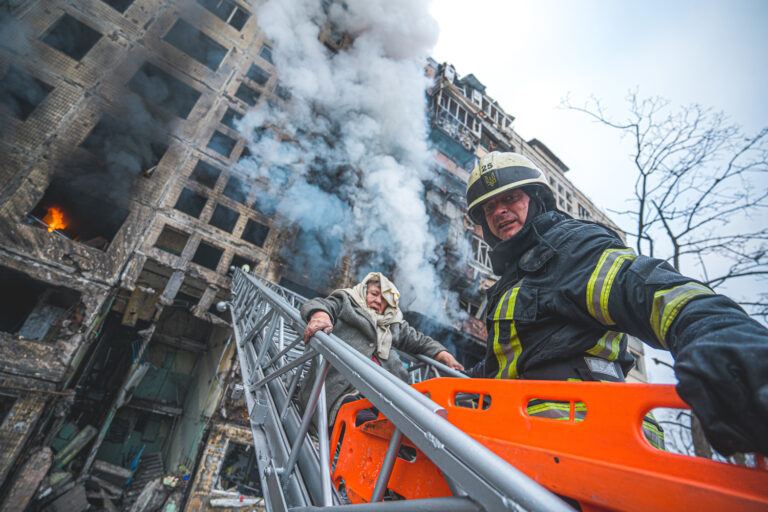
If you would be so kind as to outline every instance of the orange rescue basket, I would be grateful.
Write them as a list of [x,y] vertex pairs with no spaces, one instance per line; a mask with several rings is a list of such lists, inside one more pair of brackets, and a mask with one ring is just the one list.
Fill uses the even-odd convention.
[[[447,420],[550,491],[577,501],[584,511],[624,510],[629,511],[677,511],[696,506],[697,512],[727,510],[768,510],[768,472],[764,468],[751,468],[666,452],[652,447],[644,438],[641,429],[642,418],[653,408],[689,409],[672,386],[665,385],[440,378],[423,382],[414,386],[448,411]],[[370,501],[394,426],[380,414],[379,419],[355,426],[357,411],[371,407],[370,401],[361,400],[344,405],[338,413],[331,440],[339,455],[331,476],[337,488],[343,480],[346,493],[354,504]],[[433,498],[451,496],[448,486],[439,469],[407,439],[403,437],[403,445],[412,447],[416,459],[397,458],[387,488],[407,499]],[[534,399],[570,402],[570,419],[564,421],[531,416],[527,412],[527,404]],[[575,403],[586,405],[586,417],[578,422],[574,417]],[[766,459],[757,456],[763,467]]]

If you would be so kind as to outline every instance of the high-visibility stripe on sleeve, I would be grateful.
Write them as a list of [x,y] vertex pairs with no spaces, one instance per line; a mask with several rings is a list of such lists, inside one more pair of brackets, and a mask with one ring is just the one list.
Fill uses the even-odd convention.
[[658,291],[654,294],[651,316],[650,318],[651,326],[658,340],[664,348],[669,349],[665,339],[669,328],[676,318],[680,311],[689,301],[695,297],[703,295],[714,295],[713,291],[700,283],[690,282],[672,288]]
[[603,252],[588,282],[586,294],[586,301],[589,312],[592,316],[604,325],[615,325],[609,314],[608,307],[608,300],[613,282],[624,261],[629,261],[633,260],[637,257],[631,249],[608,249]]
[[607,331],[598,341],[596,345],[588,350],[587,353],[610,361],[616,361],[619,354],[623,333],[612,331]]
[[506,366],[506,357],[500,343],[501,330],[500,325],[501,312],[505,304],[513,290],[510,290],[503,295],[499,301],[495,310],[493,320],[493,351],[496,357],[499,369],[495,378],[501,378],[502,371]]
[[[514,379],[518,378],[517,363],[519,357],[522,351],[522,347],[519,340],[513,318],[514,309],[519,287],[515,287],[506,293],[502,297],[494,313],[494,340],[493,351],[496,356],[499,369],[495,377],[499,379],[506,378]],[[502,327],[508,325],[509,329],[508,340],[502,331]],[[505,320],[509,320],[508,324],[501,325],[502,313]]]

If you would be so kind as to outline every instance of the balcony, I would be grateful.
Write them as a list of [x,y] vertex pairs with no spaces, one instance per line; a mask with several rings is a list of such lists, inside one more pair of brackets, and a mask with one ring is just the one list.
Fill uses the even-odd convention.
[[479,237],[473,234],[470,234],[471,251],[471,256],[469,260],[470,266],[474,269],[489,276],[494,276],[491,263],[490,254],[491,247]]
[[429,112],[431,130],[430,137],[433,147],[465,169],[474,163],[474,152],[477,141],[475,134],[465,125],[447,111],[438,106],[434,106]]

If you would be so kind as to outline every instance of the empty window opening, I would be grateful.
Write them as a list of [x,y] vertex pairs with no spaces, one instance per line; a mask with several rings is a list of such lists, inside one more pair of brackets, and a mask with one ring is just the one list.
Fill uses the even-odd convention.
[[182,231],[178,230],[166,225],[163,228],[155,244],[155,247],[175,255],[180,256],[189,238],[188,234]]
[[179,117],[184,119],[188,116],[201,94],[195,89],[156,66],[147,62],[137,71],[128,83],[128,88],[150,102]]
[[215,71],[227,53],[227,49],[205,34],[190,24],[180,18],[169,31],[163,39],[207,67]]
[[245,158],[249,158],[253,155],[247,145],[244,145],[241,153],[239,157],[238,156],[238,161]]
[[223,191],[224,195],[235,201],[245,204],[251,188],[250,184],[247,183],[235,176],[231,176],[228,181]]
[[260,96],[260,93],[252,88],[242,83],[241,83],[236,92],[235,96],[239,99],[252,106],[255,106]]
[[53,89],[53,87],[37,79],[23,70],[11,65],[7,72],[0,80],[0,106],[5,107],[10,115],[23,121],[27,119],[37,107]]
[[193,217],[198,218],[204,207],[207,199],[206,197],[201,195],[190,189],[184,188],[181,193],[174,207],[174,208],[187,214]]
[[42,39],[43,42],[77,61],[81,60],[90,50],[100,38],[102,34],[68,14],[64,14],[52,27],[45,35]]
[[269,227],[251,219],[249,219],[241,238],[246,241],[258,246],[262,246],[269,232]]
[[232,108],[228,108],[228,109],[224,116],[222,117],[221,122],[224,125],[234,130],[237,130],[235,123],[242,119],[242,115],[238,112]]
[[258,84],[258,85],[263,86],[267,83],[270,77],[270,73],[269,73],[255,64],[252,64],[247,72],[246,77],[252,80]]
[[201,241],[195,254],[192,260],[192,262],[215,271],[223,253],[223,250]]
[[124,13],[127,8],[132,4],[134,0],[101,0],[112,7],[119,12]]
[[218,228],[231,233],[238,219],[239,215],[238,213],[221,205],[217,205],[209,223]]
[[242,269],[246,264],[251,270],[254,266],[252,259],[241,256],[237,254],[234,254],[229,267],[235,266],[234,267]]
[[236,140],[228,136],[217,130],[214,133],[207,145],[207,147],[228,158],[236,144]]
[[251,15],[246,10],[240,7],[235,3],[229,0],[196,0],[200,4],[219,18],[227,23],[237,30],[241,30]]
[[268,217],[272,217],[275,215],[278,203],[278,199],[266,193],[258,194],[254,203],[252,209]]
[[229,442],[225,456],[216,481],[216,488],[223,490],[231,490],[234,486],[238,493],[250,496],[262,496],[258,465],[253,446],[233,442]]
[[272,50],[271,46],[265,43],[266,44],[263,44],[259,52],[259,56],[268,62],[272,64],[273,64]]
[[217,180],[222,170],[202,160],[199,160],[194,169],[191,175],[192,179],[210,188],[214,188]]
[[35,226],[50,231],[52,236],[63,235],[72,240],[104,251],[128,217],[129,209],[122,207],[117,198],[111,198],[101,187],[103,182],[101,173],[95,174],[70,172],[66,176],[58,175],[53,178],[42,198],[30,214],[30,222]]
[[0,296],[0,331],[16,335],[24,339],[42,341],[54,341],[57,334],[70,335],[76,332],[82,320],[83,310],[80,293],[61,287],[52,286],[32,278],[20,272],[0,266],[0,288],[3,292]]
[[159,162],[169,147],[157,139],[162,136],[160,126],[140,113],[133,115],[127,113],[117,118],[105,113],[80,145],[82,147],[103,161],[106,167],[104,177],[108,182],[103,183],[104,190],[116,187],[116,180],[130,180],[140,173],[148,174]]
[[281,99],[285,101],[286,101],[290,100],[291,96],[290,90],[286,87],[280,84],[277,84],[275,88],[275,94]]

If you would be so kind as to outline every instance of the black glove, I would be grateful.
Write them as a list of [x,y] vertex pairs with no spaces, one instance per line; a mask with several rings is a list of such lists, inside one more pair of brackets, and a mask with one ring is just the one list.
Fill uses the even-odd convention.
[[679,382],[677,386],[678,394],[688,403],[701,422],[707,438],[717,451],[726,456],[739,452],[759,452],[768,455],[768,340],[750,337],[746,332],[746,339],[738,343],[735,338],[740,334],[734,333],[734,337],[727,339],[712,338],[693,342],[677,353],[675,369]]

